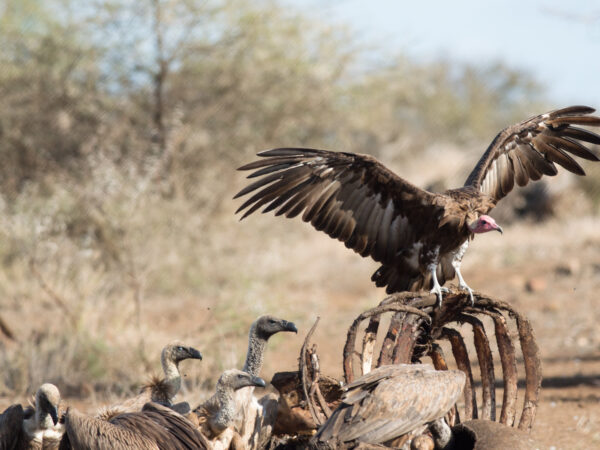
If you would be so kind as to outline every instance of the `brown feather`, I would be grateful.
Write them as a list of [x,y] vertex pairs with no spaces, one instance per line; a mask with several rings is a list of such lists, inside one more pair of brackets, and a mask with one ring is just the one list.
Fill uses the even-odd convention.
[[[465,186],[473,186],[498,201],[510,191],[514,182],[521,186],[526,185],[529,179],[538,180],[543,175],[553,176],[557,173],[555,163],[576,174],[585,174],[579,164],[565,152],[590,160],[598,160],[598,157],[579,141],[594,143],[600,143],[600,136],[585,130],[570,125],[600,126],[600,117],[587,115],[594,112],[593,108],[582,106],[572,106],[530,118],[520,123],[507,128],[497,135],[467,179]],[[507,155],[512,164],[500,167],[495,163],[501,155]]]
[[298,148],[278,148],[259,153],[260,159],[239,169],[255,171],[248,178],[259,178],[240,191],[235,197],[251,194],[238,210],[244,218],[264,206],[263,212],[271,211],[289,218],[301,215],[303,220],[363,256],[369,256],[382,265],[371,278],[379,286],[385,286],[387,292],[431,287],[432,277],[426,267],[435,263],[441,282],[455,275],[449,258],[471,235],[470,224],[482,214],[486,214],[517,185],[524,186],[530,181],[538,180],[544,175],[552,176],[558,173],[555,163],[576,174],[583,174],[581,166],[570,154],[590,160],[599,158],[582,143],[600,143],[600,136],[572,125],[600,126],[600,118],[588,115],[595,111],[587,106],[572,106],[533,117],[502,130],[493,140],[472,171],[463,187],[437,194],[422,190],[396,175],[372,157],[367,155]]

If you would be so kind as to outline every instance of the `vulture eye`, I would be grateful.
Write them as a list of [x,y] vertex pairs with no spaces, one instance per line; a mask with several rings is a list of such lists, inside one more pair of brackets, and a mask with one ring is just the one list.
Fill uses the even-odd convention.
[[177,349],[178,351],[182,351],[185,349],[181,346],[178,346]]
[[269,323],[271,324],[275,324],[277,322],[273,319],[269,319]]

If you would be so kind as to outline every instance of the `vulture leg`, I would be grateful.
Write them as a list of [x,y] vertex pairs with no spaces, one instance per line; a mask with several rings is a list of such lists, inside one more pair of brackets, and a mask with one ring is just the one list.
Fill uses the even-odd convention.
[[454,255],[452,262],[454,269],[459,281],[459,289],[465,290],[469,293],[469,297],[471,306],[474,306],[474,301],[473,292],[471,288],[467,285],[460,271],[461,261],[462,263],[462,258],[468,247],[469,242],[467,239],[459,248]]
[[459,289],[465,290],[468,292],[471,306],[474,306],[474,298],[472,289],[467,285],[464,279],[461,274],[460,269],[460,260],[459,262],[453,261],[452,264],[454,268],[459,281],[459,286],[458,284]]
[[437,273],[437,264],[433,263],[428,265],[428,269],[431,273],[433,286],[430,292],[436,294],[437,298],[437,307],[441,309],[442,303],[442,293],[444,292],[448,293],[449,289],[440,285],[438,281],[436,271]]

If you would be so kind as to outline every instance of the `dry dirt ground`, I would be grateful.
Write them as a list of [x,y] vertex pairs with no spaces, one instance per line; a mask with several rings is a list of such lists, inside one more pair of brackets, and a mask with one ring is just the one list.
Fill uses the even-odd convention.
[[[600,261],[600,226],[597,217],[563,222],[550,222],[546,224],[519,224],[508,227],[503,236],[492,234],[478,237],[472,244],[463,263],[465,278],[472,287],[493,297],[509,302],[531,320],[541,352],[544,378],[538,410],[532,433],[547,449],[583,449],[600,448]],[[341,377],[342,348],[346,330],[353,318],[385,297],[383,292],[357,282],[354,277],[369,277],[372,266],[353,269],[360,259],[337,243],[319,240],[327,252],[335,246],[336,258],[331,262],[349,273],[348,284],[355,288],[337,294],[333,291],[323,295],[324,299],[315,306],[314,316],[321,315],[321,323],[314,337],[325,372]],[[279,346],[269,356],[270,361],[286,362],[293,366],[297,355],[289,355],[289,348],[300,348],[303,332],[291,345]],[[301,327],[305,332],[311,324],[308,316]]]
[[[597,217],[552,221],[540,225],[524,223],[505,227],[505,235],[493,234],[479,236],[472,244],[463,262],[463,273],[468,283],[476,290],[510,303],[531,320],[541,351],[544,380],[538,412],[532,434],[548,449],[581,449],[600,448],[600,298],[600,228]],[[303,338],[318,315],[322,319],[312,341],[317,344],[323,372],[341,378],[342,349],[347,328],[358,314],[375,305],[385,297],[385,293],[371,284],[369,279],[376,265],[357,256],[339,243],[317,233],[304,224],[264,217],[258,220],[270,227],[282,227],[281,239],[266,246],[264,240],[257,239],[254,247],[244,251],[255,252],[260,263],[263,282],[278,286],[264,304],[244,305],[245,310],[257,315],[268,312],[296,321],[300,332],[296,335],[275,336],[270,345],[262,375],[269,380],[274,372],[294,369]],[[215,299],[191,297],[174,299],[151,298],[145,309],[145,319],[156,330],[169,328],[171,336],[195,336],[200,342],[205,331],[218,329]],[[227,363],[239,363],[245,351],[242,331],[236,341],[237,351],[224,351],[218,356]],[[81,409],[91,411],[99,403],[92,397],[85,399],[66,399]],[[193,404],[206,396],[206,392],[193,392],[188,385],[182,396]],[[209,348],[199,346],[205,356],[204,368],[214,356]],[[183,366],[184,372],[203,371],[186,362]],[[239,320],[237,310],[228,312],[232,320]],[[0,407],[5,408],[12,399],[0,399]],[[239,328],[246,327],[249,320],[242,320]],[[186,310],[194,313],[180,314]]]

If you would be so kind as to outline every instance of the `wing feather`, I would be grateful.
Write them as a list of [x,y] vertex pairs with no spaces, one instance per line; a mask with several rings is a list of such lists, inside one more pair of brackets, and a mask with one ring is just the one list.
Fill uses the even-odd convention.
[[465,182],[465,186],[473,186],[491,197],[497,202],[511,191],[515,183],[520,186],[524,186],[531,180],[538,180],[544,175],[552,176],[558,174],[555,163],[578,175],[585,175],[583,168],[570,156],[572,155],[593,161],[599,161],[600,158],[581,142],[600,144],[600,136],[590,131],[571,125],[580,125],[592,127],[600,127],[600,117],[589,115],[596,110],[586,106],[573,106],[536,116],[505,129],[496,136]]
[[428,215],[437,217],[444,207],[438,203],[439,195],[418,188],[396,175],[370,156],[311,149],[281,148],[259,153],[260,159],[239,169],[252,171],[248,177],[255,180],[236,194],[235,198],[250,194],[249,198],[239,207],[237,213],[242,213],[242,219],[263,207],[263,212],[275,211],[275,215],[284,215],[289,218],[301,215],[303,221],[311,223],[316,229],[344,242],[346,246],[363,255],[373,257],[376,261],[392,265],[396,263],[402,245],[410,245],[423,229],[422,219]]
[[317,440],[324,442],[334,439],[341,442],[353,442],[382,443],[400,436],[444,415],[454,404],[460,396],[465,380],[464,373],[457,371],[436,371],[429,365],[404,365],[382,366],[361,377],[345,387],[342,402],[317,433]]

